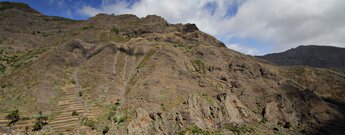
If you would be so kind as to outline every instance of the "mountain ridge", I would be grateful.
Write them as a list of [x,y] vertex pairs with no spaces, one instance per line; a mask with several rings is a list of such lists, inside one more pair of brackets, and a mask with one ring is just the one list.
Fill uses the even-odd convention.
[[345,48],[329,46],[311,45],[304,45],[306,46],[301,45],[296,48],[293,48],[283,52],[279,53],[275,53],[269,54],[262,56],[258,56],[258,58],[264,59],[278,65],[285,66],[302,65],[319,68],[328,68],[333,69],[340,72],[345,71]]

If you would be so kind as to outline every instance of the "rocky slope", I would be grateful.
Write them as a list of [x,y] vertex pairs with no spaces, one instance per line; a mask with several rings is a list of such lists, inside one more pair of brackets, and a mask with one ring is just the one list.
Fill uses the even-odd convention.
[[[329,70],[304,67],[280,67],[269,64],[226,48],[220,41],[202,32],[194,24],[169,24],[162,17],[151,15],[143,18],[139,18],[133,15],[121,15],[117,16],[101,14],[84,21],[77,21],[56,17],[50,17],[34,12],[29,7],[19,8],[11,3],[0,3],[0,40],[2,73],[0,77],[0,132],[17,132],[33,134],[170,134],[326,134],[344,134],[345,76]],[[6,125],[10,122],[5,116],[17,109],[19,110],[20,120],[9,129]],[[44,120],[43,129],[36,129]],[[47,119],[41,119],[45,115]]]
[[276,64],[279,65],[285,66],[300,65],[304,65],[312,67],[323,68],[327,68],[334,69],[338,71],[343,71],[345,74],[345,48],[334,47],[330,46],[322,46],[310,45],[308,46],[300,46],[296,48],[291,49],[284,52],[278,53],[268,54],[263,56],[259,56],[259,58],[261,58]]

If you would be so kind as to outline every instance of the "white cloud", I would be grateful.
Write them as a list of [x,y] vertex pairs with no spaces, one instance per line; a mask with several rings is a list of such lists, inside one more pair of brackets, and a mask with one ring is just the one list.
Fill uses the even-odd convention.
[[277,51],[285,50],[289,48],[294,47],[300,44],[325,44],[345,47],[345,23],[345,1],[341,0],[302,0],[304,1],[296,0],[282,0],[278,1],[274,0],[253,0],[245,2],[240,8],[237,15],[228,23],[226,27],[231,29],[232,33],[237,33],[233,36],[244,37],[251,37],[268,42],[272,42],[275,44],[274,49]]
[[258,53],[258,50],[254,48],[246,47],[245,45],[237,44],[230,44],[228,45],[227,46],[227,47],[236,51],[244,53],[244,54],[255,55]]
[[[129,14],[134,14],[140,17],[143,17],[149,14],[156,14],[162,16],[171,23],[195,23],[201,30],[213,35],[220,39],[228,41],[229,46],[235,48],[239,46],[231,42],[232,38],[242,39],[251,38],[267,44],[267,48],[273,48],[273,51],[281,51],[302,44],[312,44],[333,45],[345,47],[345,0],[339,0],[272,0],[182,0],[142,0],[131,5],[125,1],[121,0],[104,0],[99,8],[84,6],[78,11],[84,15],[93,16],[99,13]],[[265,46],[257,46],[256,51],[248,50],[250,47],[241,44],[241,49],[237,49],[244,53],[252,52],[256,53]],[[229,10],[235,7],[239,8],[235,16],[226,16]],[[210,3],[217,6],[211,12],[209,8],[204,8]]]

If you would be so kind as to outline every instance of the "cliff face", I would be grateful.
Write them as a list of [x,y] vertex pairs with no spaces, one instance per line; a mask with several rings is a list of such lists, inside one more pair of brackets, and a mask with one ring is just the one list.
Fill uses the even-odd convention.
[[[75,133],[88,134],[143,134],[281,134],[309,133],[342,134],[344,126],[345,77],[329,70],[304,67],[279,67],[262,62],[253,57],[247,56],[226,48],[220,41],[202,32],[194,24],[169,24],[163,18],[153,15],[143,18],[139,18],[133,15],[122,15],[116,16],[101,14],[84,21],[75,21],[62,18],[46,16],[17,8],[8,8],[0,10],[1,56],[2,72],[0,80],[0,126],[5,130],[9,121],[5,116],[17,108],[22,119],[15,123],[13,129],[18,132],[25,132],[43,134]],[[34,131],[39,111],[48,118],[42,129]]]

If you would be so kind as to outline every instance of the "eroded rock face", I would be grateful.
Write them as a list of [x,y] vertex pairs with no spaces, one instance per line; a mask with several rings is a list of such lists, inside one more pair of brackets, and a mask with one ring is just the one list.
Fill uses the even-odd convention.
[[130,122],[127,128],[128,132],[128,134],[139,135],[150,135],[148,134],[153,133],[153,128],[154,130],[152,118],[151,119],[149,113],[147,113],[144,109],[140,108],[139,107],[136,111],[136,118]]

